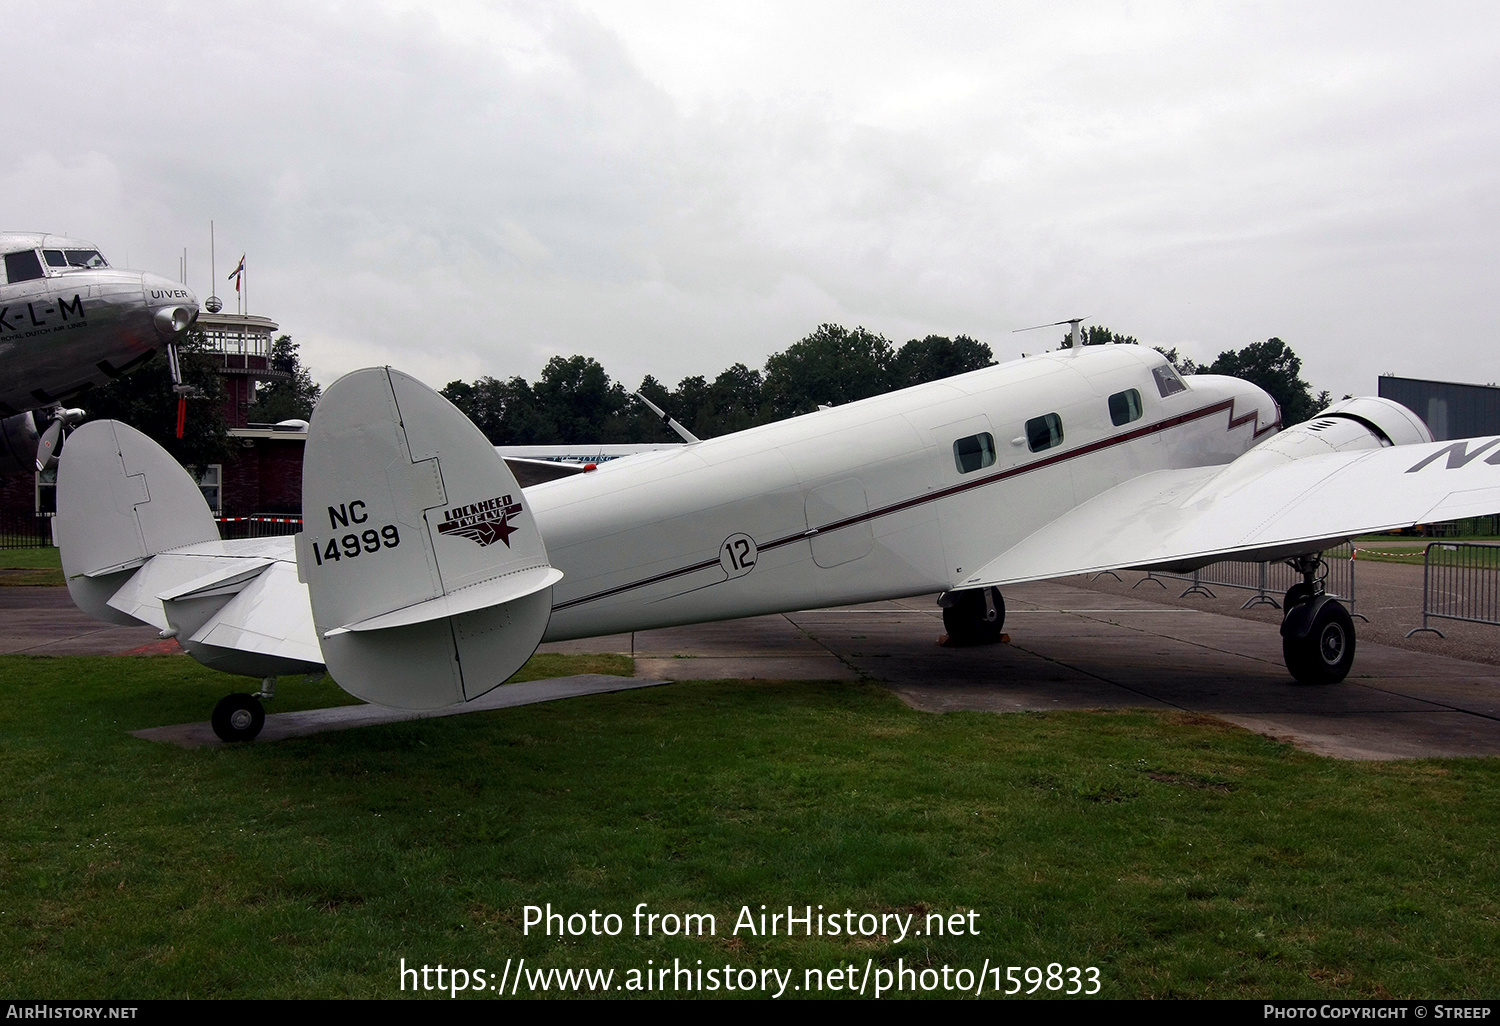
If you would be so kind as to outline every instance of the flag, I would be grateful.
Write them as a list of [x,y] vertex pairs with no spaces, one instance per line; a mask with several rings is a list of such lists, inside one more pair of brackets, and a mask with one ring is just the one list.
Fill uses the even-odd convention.
[[235,270],[228,276],[226,280],[234,280],[237,293],[240,291],[241,285],[240,279],[245,270],[245,255],[243,254]]

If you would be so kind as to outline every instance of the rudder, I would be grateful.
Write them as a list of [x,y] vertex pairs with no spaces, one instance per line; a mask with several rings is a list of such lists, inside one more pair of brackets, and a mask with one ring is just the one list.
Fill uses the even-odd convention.
[[298,576],[307,583],[316,627],[329,672],[344,689],[365,700],[403,708],[433,708],[474,699],[504,682],[532,655],[550,618],[552,586],[563,575],[549,565],[546,550],[514,477],[478,429],[448,401],[415,379],[389,368],[371,368],[344,376],[325,392],[312,418],[304,460],[304,533],[297,536]]

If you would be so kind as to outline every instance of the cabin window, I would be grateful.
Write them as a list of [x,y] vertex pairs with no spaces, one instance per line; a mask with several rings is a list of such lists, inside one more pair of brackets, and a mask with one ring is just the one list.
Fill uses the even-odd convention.
[[988,431],[957,440],[953,444],[955,462],[960,473],[968,473],[992,466],[996,461],[996,452],[993,437]]
[[1141,418],[1143,414],[1142,398],[1138,390],[1130,389],[1110,396],[1108,402],[1112,423],[1116,426],[1121,426]]
[[1187,387],[1174,369],[1169,364],[1153,368],[1153,375],[1161,397],[1165,398],[1174,394],[1185,391]]
[[50,267],[63,268],[68,266],[68,261],[62,250],[44,250],[43,254],[46,264]]
[[1035,452],[1060,445],[1063,440],[1063,430],[1060,417],[1054,412],[1026,421],[1026,435],[1030,451]]
[[28,250],[15,253],[9,253],[4,255],[7,281],[13,283],[43,278],[45,275],[40,261],[35,251]]

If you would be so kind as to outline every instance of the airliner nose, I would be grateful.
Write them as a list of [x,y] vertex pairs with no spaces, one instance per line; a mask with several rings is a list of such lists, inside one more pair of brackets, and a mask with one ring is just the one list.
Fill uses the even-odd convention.
[[199,307],[196,295],[184,285],[157,275],[142,273],[143,295],[148,305],[153,311],[153,320],[159,334],[165,339],[170,340],[184,333],[197,318]]

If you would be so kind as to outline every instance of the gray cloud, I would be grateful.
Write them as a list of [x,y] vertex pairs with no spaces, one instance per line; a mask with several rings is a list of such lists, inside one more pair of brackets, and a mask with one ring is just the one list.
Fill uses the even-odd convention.
[[714,372],[737,360],[754,363],[826,320],[865,324],[894,338],[968,331],[1008,356],[1050,341],[1008,330],[1077,313],[1202,357],[1276,333],[1298,349],[1316,386],[1369,393],[1380,370],[1482,381],[1500,377],[1494,356],[1464,339],[1483,338],[1498,310],[1489,282],[1497,226],[1494,23],[1488,7],[1448,6],[1417,18],[1405,6],[1003,5],[623,5],[554,3],[451,6],[268,4],[236,7],[13,4],[8,21],[26,27],[27,51],[11,64],[28,126],[0,159],[0,224],[74,232],[102,244],[112,258],[172,274],[187,245],[194,288],[206,292],[208,219],[220,226],[220,278],[247,251],[251,303],[298,337],[323,380],[360,365],[392,361],[438,384],[457,376],[534,374],[551,353],[587,352],[624,379]]

